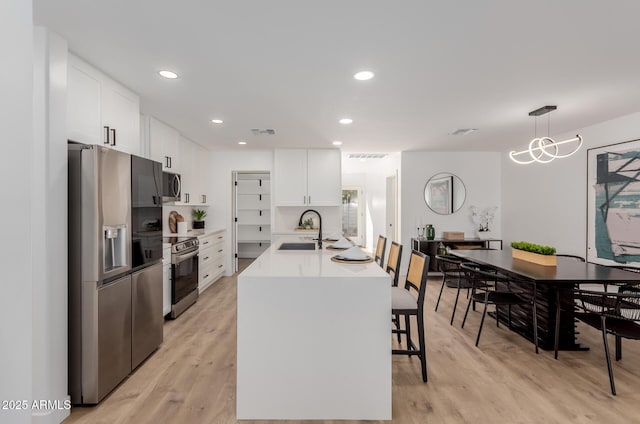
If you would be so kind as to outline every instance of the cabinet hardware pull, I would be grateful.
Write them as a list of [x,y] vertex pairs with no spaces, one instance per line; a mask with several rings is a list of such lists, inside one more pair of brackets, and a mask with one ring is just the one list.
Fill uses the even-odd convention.
[[262,210],[259,210],[259,216],[262,216]]
[[306,196],[307,195],[303,196],[303,204],[307,205],[306,204]]
[[206,203],[208,201],[206,200],[207,196],[206,195],[202,195],[202,203]]
[[170,157],[168,157],[169,162],[167,163],[169,163],[168,168],[172,168],[172,158]]
[[185,193],[185,203],[189,203],[191,201],[189,200],[190,196],[189,193]]
[[218,239],[222,239],[223,237],[222,236],[218,236]]
[[222,252],[223,252],[223,249],[221,249],[217,251],[219,252],[217,253]]
[[261,232],[262,231],[262,227],[260,225],[259,227],[259,231]]
[[222,264],[217,267],[220,268],[224,266]]
[[109,139],[109,126],[104,126],[105,134],[105,141],[104,139],[103,144],[109,145],[110,144]]
[[168,168],[169,168],[169,157],[167,156],[165,156],[165,163],[166,163],[165,167]]
[[204,243],[203,241],[203,245],[205,245],[209,243],[209,241],[205,241]]
[[262,194],[259,194],[259,200],[262,201]]
[[109,145],[113,146],[116,146],[116,130],[115,128],[111,128],[110,131],[112,132],[113,138],[112,143]]
[[208,274],[204,276],[203,279],[205,279],[209,277],[209,274]]
[[311,196],[309,195],[308,197],[309,201],[308,199],[309,203],[308,203],[310,206],[311,202]]

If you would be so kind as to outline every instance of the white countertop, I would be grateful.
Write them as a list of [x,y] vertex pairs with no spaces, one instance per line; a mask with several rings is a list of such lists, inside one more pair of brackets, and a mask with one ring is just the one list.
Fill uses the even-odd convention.
[[193,230],[188,230],[186,234],[172,233],[167,232],[163,233],[163,237],[196,237],[210,234],[225,230],[225,228],[219,227],[212,227],[214,228],[209,228]]
[[[390,278],[377,263],[373,262],[362,264],[348,264],[333,262],[330,258],[341,253],[341,251],[325,250],[332,242],[323,242],[323,250],[317,250],[317,242],[308,237],[283,236],[276,241],[247,268],[239,276],[244,277],[368,277],[386,276]],[[316,250],[277,250],[283,242],[312,242],[316,244]]]

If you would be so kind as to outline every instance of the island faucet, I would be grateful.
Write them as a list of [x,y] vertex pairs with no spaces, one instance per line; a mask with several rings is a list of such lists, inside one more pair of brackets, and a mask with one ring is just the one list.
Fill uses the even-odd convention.
[[318,245],[318,249],[322,249],[322,219],[320,213],[317,211],[312,209],[308,209],[303,212],[300,217],[298,226],[302,227],[303,218],[306,213],[311,212],[315,213],[318,217],[319,221]]

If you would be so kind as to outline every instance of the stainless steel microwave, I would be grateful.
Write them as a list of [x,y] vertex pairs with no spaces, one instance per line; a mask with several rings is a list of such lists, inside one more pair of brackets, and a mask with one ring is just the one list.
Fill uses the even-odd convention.
[[163,176],[162,181],[163,191],[162,198],[163,202],[181,201],[181,179],[180,174],[173,173],[167,172],[163,172]]

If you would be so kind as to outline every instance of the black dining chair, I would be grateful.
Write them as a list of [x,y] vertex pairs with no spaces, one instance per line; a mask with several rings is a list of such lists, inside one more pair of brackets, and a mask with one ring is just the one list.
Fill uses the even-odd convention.
[[454,319],[461,289],[467,289],[468,294],[473,285],[467,279],[464,272],[459,266],[465,261],[457,256],[449,255],[438,255],[434,257],[442,274],[442,283],[434,311],[437,311],[439,306],[444,287],[455,288],[456,289],[456,296],[453,307],[450,323],[452,326]]
[[603,341],[608,372],[609,376],[611,393],[616,396],[615,383],[608,342],[607,333],[616,337],[616,360],[620,360],[622,356],[621,351],[621,338],[640,340],[640,277],[637,285],[603,283],[603,290],[587,290],[578,288],[575,292],[575,296],[579,310],[575,315],[577,319],[602,332]]
[[[532,304],[533,328],[533,336],[535,348],[535,352],[538,353],[538,344],[536,302],[536,283],[525,281],[519,282],[522,284],[526,283],[532,285],[532,290],[525,291],[513,286],[515,281],[508,277],[493,270],[489,270],[475,263],[464,263],[459,266],[465,273],[467,278],[472,284],[471,295],[468,302],[462,324],[463,329],[466,321],[471,304],[475,302],[484,304],[482,316],[476,340],[475,345],[478,346],[487,310],[489,304],[496,306],[496,323],[499,327],[499,306],[508,306],[508,327],[511,328],[511,306]],[[532,300],[528,300],[530,296]]]

